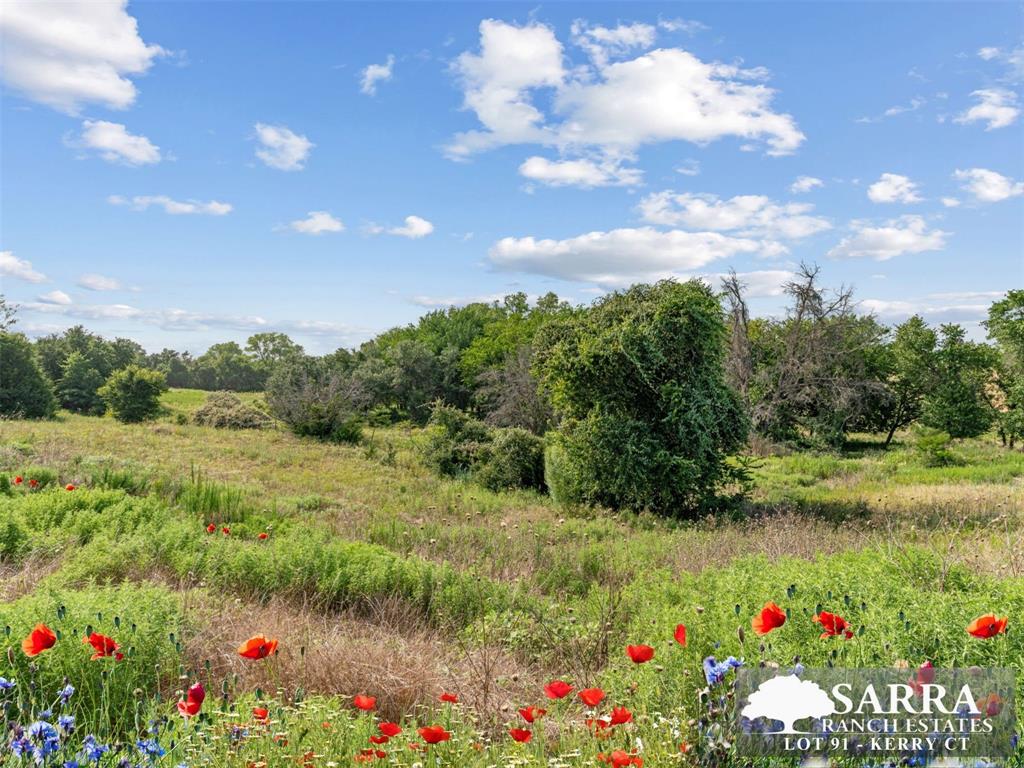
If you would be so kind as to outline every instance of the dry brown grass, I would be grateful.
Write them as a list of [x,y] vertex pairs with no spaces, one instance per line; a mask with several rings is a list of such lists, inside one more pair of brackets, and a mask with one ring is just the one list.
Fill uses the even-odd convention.
[[0,602],[12,601],[33,591],[38,584],[48,576],[56,572],[61,567],[62,559],[60,555],[33,553],[24,560],[16,564],[0,562]]

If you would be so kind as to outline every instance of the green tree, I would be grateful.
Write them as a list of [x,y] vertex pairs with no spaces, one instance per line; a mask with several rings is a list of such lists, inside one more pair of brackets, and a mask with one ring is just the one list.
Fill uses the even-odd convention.
[[886,433],[885,446],[890,444],[897,430],[907,427],[920,417],[924,398],[931,386],[937,335],[920,317],[915,315],[897,327],[892,340],[886,347],[886,380],[889,397],[880,409],[881,427]]
[[101,375],[81,352],[75,351],[66,358],[62,371],[62,376],[56,388],[61,407],[76,413],[91,415],[102,415],[106,409],[106,405],[99,393],[104,381]]
[[921,424],[947,433],[954,438],[975,437],[984,433],[992,426],[996,413],[985,392],[998,361],[995,351],[988,345],[966,341],[963,327],[952,324],[940,326],[938,345],[934,357],[932,376],[929,382],[929,390],[924,397]]
[[16,310],[6,299],[1,293],[0,295],[0,332],[5,332],[10,330],[16,323]]
[[108,405],[115,418],[123,422],[139,422],[155,418],[160,412],[160,396],[167,389],[166,380],[162,373],[135,365],[129,366],[113,373],[100,390],[100,394]]
[[278,364],[292,360],[304,354],[303,347],[292,340],[286,334],[278,332],[265,332],[251,335],[246,342],[245,352],[255,360],[258,366],[269,372]]
[[1024,290],[1010,290],[1005,298],[992,304],[984,324],[988,331],[988,336],[996,343],[1000,357],[995,385],[998,395],[996,424],[1003,444],[1011,448],[1015,447],[1016,441],[1024,435]]
[[33,347],[24,335],[2,331],[0,335],[0,416],[11,418],[49,418],[55,414],[56,402],[51,382],[42,369],[34,353]]
[[655,285],[642,285],[601,298],[590,310],[548,323],[538,335],[537,366],[562,421],[555,440],[560,457],[558,487],[571,489],[570,496],[577,501],[683,516],[718,506],[721,488],[739,477],[727,459],[745,444],[747,421],[737,394],[725,384],[723,364],[726,334],[723,312],[718,299],[703,282],[678,283],[666,280]]
[[237,391],[258,391],[263,389],[267,377],[252,357],[248,356],[236,342],[223,342],[211,346],[196,362],[196,371],[197,383],[201,388]]

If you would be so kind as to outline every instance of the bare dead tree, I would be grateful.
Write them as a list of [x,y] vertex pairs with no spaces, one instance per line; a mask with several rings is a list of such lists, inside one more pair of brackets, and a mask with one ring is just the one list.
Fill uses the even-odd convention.
[[734,269],[730,269],[729,275],[721,281],[728,308],[729,342],[725,365],[727,381],[741,396],[749,405],[749,388],[753,373],[753,363],[750,346],[749,331],[749,310],[743,294],[746,287],[739,279]]

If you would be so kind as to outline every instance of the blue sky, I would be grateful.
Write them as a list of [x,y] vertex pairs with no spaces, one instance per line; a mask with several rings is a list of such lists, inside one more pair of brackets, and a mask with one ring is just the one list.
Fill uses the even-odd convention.
[[1024,284],[1024,146],[1019,96],[1024,75],[1021,5],[1009,3],[710,4],[584,3],[243,3],[93,2],[76,5],[18,1],[4,3],[0,212],[0,287],[20,308],[19,328],[35,336],[81,322],[102,334],[131,336],[152,351],[165,346],[194,351],[261,330],[285,330],[315,353],[351,345],[433,308],[522,290],[533,296],[552,291],[578,303],[633,282],[738,271],[748,283],[756,313],[779,312],[779,287],[801,260],[818,262],[826,284],[853,284],[864,308],[893,323],[916,311],[933,321],[961,321],[980,337],[977,322],[1001,291]]

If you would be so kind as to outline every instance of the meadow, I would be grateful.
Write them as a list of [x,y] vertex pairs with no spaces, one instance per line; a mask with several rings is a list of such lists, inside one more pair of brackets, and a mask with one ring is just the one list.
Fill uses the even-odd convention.
[[[763,451],[751,459],[752,491],[743,508],[728,516],[685,522],[642,514],[557,506],[550,498],[530,491],[491,492],[467,479],[438,477],[419,460],[423,429],[404,425],[368,430],[361,445],[326,444],[276,429],[239,431],[196,426],[189,419],[207,393],[171,389],[160,420],[137,425],[63,412],[53,421],[0,421],[0,677],[0,697],[11,734],[1,764],[89,765],[331,766],[365,762],[396,766],[664,766],[750,764],[729,756],[728,666],[709,670],[705,659],[742,659],[746,666],[997,666],[1024,670],[1024,452],[1007,450],[992,436],[954,442],[951,466],[930,466],[907,440],[883,449],[873,436],[855,436],[843,452]],[[964,631],[972,619],[992,613],[1010,620],[1005,631],[985,640]],[[22,642],[40,622],[54,630],[53,645],[34,657],[23,653]],[[762,635],[751,624],[769,602],[781,606],[786,622]],[[15,726],[73,716],[73,727],[23,734],[19,757]],[[276,642],[276,652],[255,660],[239,655],[240,644],[258,635]],[[850,636],[824,637],[814,618],[824,611],[843,616]],[[118,643],[96,660],[81,638],[94,632]],[[654,657],[639,663],[626,646],[649,646]],[[573,687],[559,698],[556,679]]]

